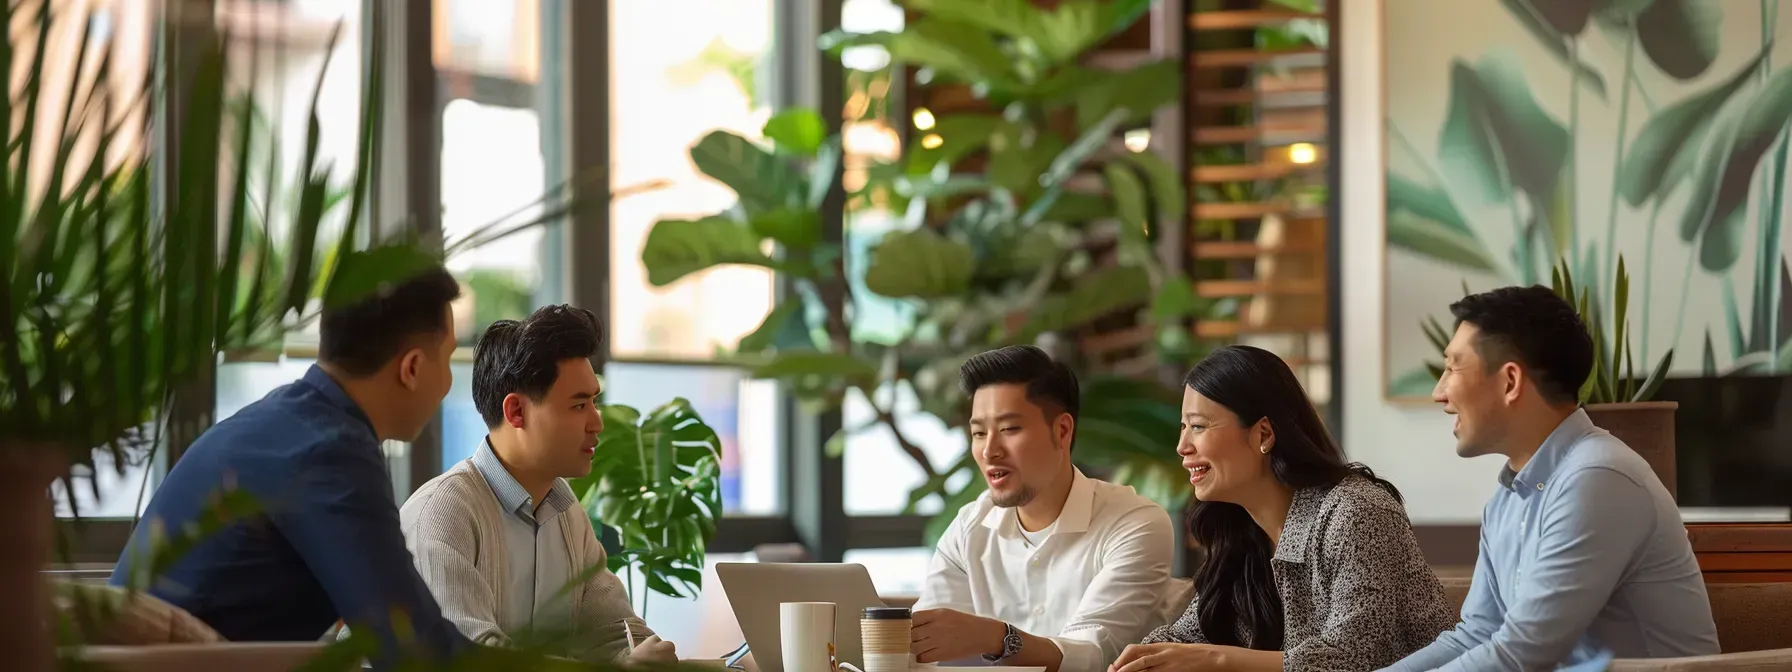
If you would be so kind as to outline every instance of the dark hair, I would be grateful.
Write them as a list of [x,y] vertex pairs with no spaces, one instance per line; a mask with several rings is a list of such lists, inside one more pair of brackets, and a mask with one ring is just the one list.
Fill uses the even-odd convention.
[[1465,297],[1449,306],[1457,325],[1471,323],[1480,331],[1474,347],[1490,371],[1508,361],[1517,362],[1535,382],[1542,397],[1553,405],[1578,402],[1580,389],[1592,371],[1594,354],[1592,340],[1588,328],[1571,305],[1549,288],[1539,285],[1505,287]]
[[1065,364],[1055,361],[1040,348],[1029,345],[1014,345],[980,353],[969,358],[960,368],[961,389],[968,398],[974,396],[976,391],[989,385],[1008,384],[1024,385],[1028,401],[1040,407],[1047,412],[1046,421],[1052,420],[1055,412],[1067,413],[1076,420],[1080,409],[1080,390],[1075,374]]
[[323,311],[320,320],[319,361],[329,364],[352,377],[363,377],[375,373],[424,335],[443,334],[448,330],[447,306],[460,296],[459,282],[444,268],[436,265],[403,281],[382,286],[369,296],[352,304]]
[[[1397,489],[1362,464],[1348,463],[1292,372],[1279,356],[1256,347],[1233,345],[1212,352],[1187,373],[1183,384],[1234,413],[1243,428],[1267,417],[1276,439],[1268,457],[1274,478],[1293,489],[1332,486],[1352,475],[1362,475],[1400,499]],[[1274,545],[1241,505],[1223,502],[1197,501],[1188,514],[1188,530],[1207,556],[1195,575],[1201,631],[1215,644],[1239,646],[1239,624],[1250,634],[1250,648],[1279,651],[1284,645],[1284,614],[1271,566]]]
[[476,344],[472,386],[474,405],[490,429],[503,421],[503,398],[512,393],[521,393],[536,401],[542,400],[556,381],[560,362],[571,359],[587,359],[596,355],[603,340],[599,323],[592,311],[567,305],[553,305],[540,308],[523,321],[501,320],[489,326]]

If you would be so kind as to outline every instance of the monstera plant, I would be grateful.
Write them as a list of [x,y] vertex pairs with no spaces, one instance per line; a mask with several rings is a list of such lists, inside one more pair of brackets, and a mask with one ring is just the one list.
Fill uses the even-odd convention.
[[[943,468],[933,463],[897,422],[896,397],[904,387],[948,427],[962,427],[968,404],[956,386],[956,367],[975,352],[1012,343],[1053,343],[1110,316],[1130,316],[1162,334],[1157,346],[1187,342],[1186,317],[1204,308],[1186,278],[1165,272],[1153,248],[1159,226],[1181,226],[1186,213],[1179,175],[1157,155],[1120,148],[1117,132],[1142,123],[1159,107],[1177,99],[1181,75],[1174,61],[1149,62],[1121,72],[1098,71],[1080,64],[1083,53],[1138,20],[1149,1],[1066,1],[1049,10],[1014,2],[910,0],[899,3],[921,15],[900,32],[827,35],[827,49],[876,46],[889,52],[895,68],[918,67],[922,80],[968,85],[992,111],[939,114],[926,134],[897,161],[872,166],[858,195],[873,192],[907,217],[904,225],[874,238],[856,230],[846,242],[827,238],[819,212],[840,172],[841,144],[812,110],[785,110],[764,125],[765,143],[720,130],[690,148],[695,167],[737,193],[737,206],[705,218],[656,222],[640,252],[651,283],[665,286],[704,269],[735,263],[773,269],[789,280],[794,296],[778,305],[734,353],[757,377],[778,379],[812,408],[837,408],[853,394],[873,409],[870,423],[846,428],[825,443],[836,456],[854,432],[884,431],[914,463],[924,482],[910,495],[909,508],[940,495],[947,515],[935,520],[929,534],[938,534],[949,514],[981,492],[981,478],[955,491],[953,476],[976,470],[968,452]],[[1102,427],[1101,412],[1114,411],[1109,433],[1079,439],[1078,458],[1092,464],[1121,470],[1169,507],[1185,502],[1187,487],[1148,487],[1182,481],[1171,447],[1176,433],[1174,392],[1153,384],[1100,386],[1111,373],[1080,365],[1088,387],[1133,395],[1125,399],[1169,412],[1133,414],[1120,397],[1084,410],[1084,428]],[[900,316],[897,333],[864,325],[875,306]]]
[[[596,526],[607,525],[616,531],[623,549],[608,558],[609,569],[627,579],[632,588],[637,570],[650,591],[676,598],[695,597],[701,589],[706,547],[715,534],[717,520],[723,513],[719,479],[722,445],[715,431],[704,422],[688,401],[680,397],[645,414],[625,405],[605,405],[602,410],[605,428],[598,440],[589,475],[570,482]],[[648,592],[635,595],[637,613],[646,618]]]

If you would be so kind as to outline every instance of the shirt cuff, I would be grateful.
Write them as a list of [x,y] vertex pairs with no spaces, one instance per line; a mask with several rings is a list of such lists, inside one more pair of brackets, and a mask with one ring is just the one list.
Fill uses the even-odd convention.
[[[1044,637],[1059,648],[1062,658],[1059,672],[1104,672],[1112,662],[1097,642],[1073,636],[1059,636]],[[1093,636],[1096,633],[1087,633]]]

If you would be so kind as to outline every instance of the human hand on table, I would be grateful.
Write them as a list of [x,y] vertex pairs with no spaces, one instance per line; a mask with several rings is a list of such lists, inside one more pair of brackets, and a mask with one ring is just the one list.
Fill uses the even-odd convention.
[[933,663],[963,659],[986,654],[999,654],[1003,648],[1002,641],[1006,633],[1006,627],[1002,622],[947,609],[934,609],[914,612],[911,621],[911,650],[919,663]]
[[655,635],[647,638],[631,650],[628,657],[628,663],[677,663],[678,659],[674,643],[662,640],[659,636]]
[[1107,672],[1189,672],[1223,669],[1225,664],[1224,649],[1231,648],[1208,644],[1157,643],[1128,645],[1114,663],[1108,668]]

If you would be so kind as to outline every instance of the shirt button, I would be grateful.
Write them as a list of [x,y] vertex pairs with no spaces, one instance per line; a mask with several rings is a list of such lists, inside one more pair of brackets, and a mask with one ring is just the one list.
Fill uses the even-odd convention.
[[1538,483],[1536,487],[1537,491],[1543,491],[1545,487],[1544,483]]

